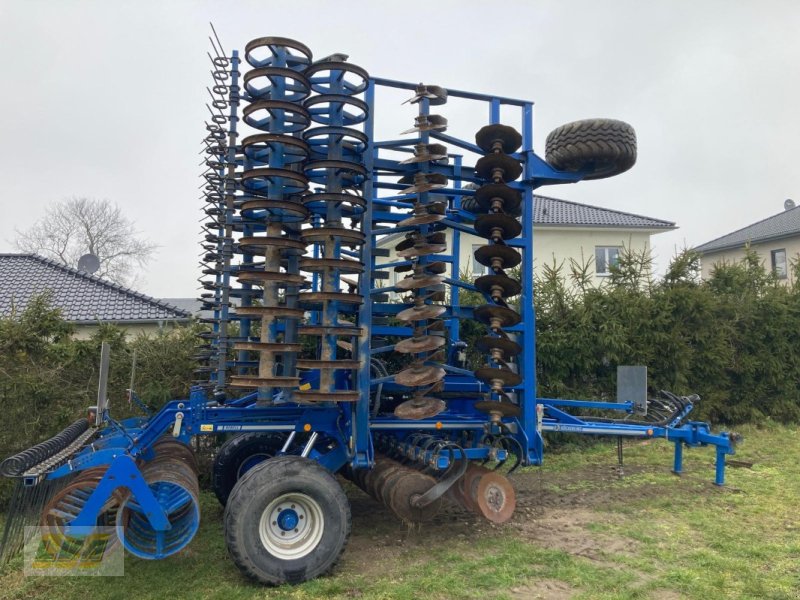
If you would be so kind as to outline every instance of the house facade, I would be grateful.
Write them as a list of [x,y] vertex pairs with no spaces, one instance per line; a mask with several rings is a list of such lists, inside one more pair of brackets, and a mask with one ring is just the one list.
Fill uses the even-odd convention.
[[791,199],[784,202],[784,210],[767,218],[700,245],[694,249],[701,254],[701,277],[708,280],[718,264],[731,264],[739,261],[743,258],[748,247],[759,255],[765,268],[775,274],[779,281],[786,284],[794,284],[794,278],[791,267],[791,262],[800,258],[800,209]]
[[34,254],[0,254],[0,318],[24,310],[31,299],[44,293],[50,294],[52,305],[60,309],[63,318],[75,326],[75,338],[82,339],[90,337],[101,324],[108,323],[122,327],[128,335],[157,332],[161,329],[191,322],[192,314],[167,303]]
[[[562,272],[566,277],[569,272],[571,259],[581,265],[588,263],[594,275],[595,283],[600,284],[611,272],[611,266],[615,264],[624,247],[637,252],[650,249],[650,236],[677,228],[674,222],[543,196],[536,195],[534,206],[534,272],[540,274],[545,265],[554,266],[563,266]],[[460,275],[471,278],[486,274],[487,268],[474,260],[474,251],[479,247],[488,243],[485,238],[462,234],[459,251]],[[380,259],[381,264],[397,261],[393,248],[403,239],[404,234],[393,234],[380,239],[378,246],[389,250],[389,256]],[[404,277],[404,273],[393,273],[386,285],[392,285]],[[452,248],[452,232],[447,230],[448,248]]]

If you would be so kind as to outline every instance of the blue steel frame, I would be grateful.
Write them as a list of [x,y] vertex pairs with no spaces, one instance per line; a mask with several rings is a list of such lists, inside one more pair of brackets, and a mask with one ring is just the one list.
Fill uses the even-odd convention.
[[[485,414],[476,411],[468,395],[486,391],[486,385],[475,379],[471,372],[447,364],[444,391],[450,394],[447,411],[434,418],[412,421],[399,419],[390,414],[370,415],[370,390],[382,383],[387,391],[398,388],[388,378],[372,379],[369,358],[394,349],[390,346],[371,348],[371,336],[412,334],[410,328],[374,324],[376,318],[395,316],[404,305],[371,301],[370,297],[396,289],[375,287],[370,273],[406,263],[376,264],[376,246],[381,235],[405,231],[393,225],[408,215],[391,209],[410,209],[409,196],[395,193],[404,186],[381,180],[382,172],[396,177],[412,170],[380,155],[383,148],[410,152],[414,144],[433,138],[456,148],[481,153],[474,143],[436,132],[405,140],[374,141],[376,88],[383,87],[414,91],[416,84],[372,78],[365,94],[370,110],[364,129],[370,141],[364,158],[369,176],[364,183],[364,196],[369,200],[362,218],[367,239],[359,254],[368,274],[362,277],[360,292],[366,300],[357,313],[363,332],[357,343],[361,365],[355,381],[338,380],[339,386],[356,386],[361,395],[354,407],[343,404],[300,405],[285,401],[266,406],[257,403],[257,392],[222,404],[207,398],[203,387],[192,388],[189,399],[170,402],[152,417],[117,423],[105,415],[106,427],[99,431],[95,441],[46,477],[53,480],[96,466],[111,466],[72,526],[93,525],[98,510],[118,486],[128,487],[146,512],[155,531],[169,529],[166,514],[141,477],[137,462],[153,459],[152,445],[169,430],[174,437],[188,444],[192,436],[245,432],[287,432],[303,441],[302,453],[335,472],[348,463],[354,468],[369,468],[374,460],[373,440],[389,440],[410,457],[445,470],[455,458],[416,443],[420,435],[439,435],[461,444],[468,460],[506,459],[508,450],[479,442],[485,433],[497,433],[497,425],[490,425]],[[693,407],[689,403],[670,423],[653,426],[612,421],[586,421],[569,413],[568,409],[601,409],[633,414],[634,404],[539,398],[536,394],[535,317],[533,298],[533,190],[542,185],[578,182],[585,174],[557,172],[533,152],[532,102],[448,89],[448,95],[486,104],[489,123],[499,123],[501,106],[518,107],[521,112],[522,150],[515,156],[524,163],[524,179],[516,185],[523,193],[523,234],[509,243],[523,252],[521,309],[523,320],[519,326],[509,329],[519,336],[523,351],[520,367],[524,382],[515,389],[522,412],[520,418],[504,418],[504,424],[523,448],[522,464],[541,464],[543,459],[542,432],[555,432],[667,439],[675,444],[673,471],[682,472],[682,446],[714,446],[716,450],[715,484],[724,485],[725,454],[734,454],[735,434],[712,434],[708,424],[684,420]],[[458,340],[458,320],[472,318],[472,308],[458,305],[459,288],[475,291],[474,286],[458,280],[460,233],[475,233],[470,224],[474,216],[461,210],[461,198],[471,192],[461,184],[477,180],[473,169],[457,158],[449,165],[431,165],[431,172],[443,173],[455,184],[439,193],[455,198],[444,224],[453,232],[450,254],[434,256],[451,264],[452,301],[445,314],[451,343]],[[219,317],[226,320],[227,302],[221,302]],[[426,101],[422,103],[423,114],[429,109]]]

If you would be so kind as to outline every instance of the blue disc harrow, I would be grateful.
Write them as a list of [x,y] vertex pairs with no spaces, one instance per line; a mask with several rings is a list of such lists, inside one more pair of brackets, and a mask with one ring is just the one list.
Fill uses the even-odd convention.
[[[648,400],[644,367],[621,367],[617,403],[537,397],[533,241],[534,189],[618,174],[635,163],[635,133],[625,123],[601,119],[574,122],[551,133],[544,158],[533,151],[533,102],[430,85],[376,78],[338,53],[316,61],[309,47],[286,38],[264,36],[229,54],[213,39],[210,117],[206,125],[201,283],[206,329],[197,348],[198,368],[188,398],[171,401],[148,417],[118,422],[111,418],[102,389],[97,408],[59,435],[1,463],[0,473],[19,480],[20,513],[34,505],[39,523],[67,541],[81,527],[111,526],[128,552],[147,560],[167,557],[185,548],[197,531],[200,517],[197,464],[189,441],[211,435],[219,441],[212,477],[214,491],[225,506],[225,535],[232,559],[245,574],[267,584],[304,581],[329,571],[343,550],[350,525],[349,504],[333,474],[341,473],[410,524],[427,521],[448,501],[499,524],[513,518],[515,492],[508,475],[519,466],[542,465],[546,432],[665,439],[675,444],[673,471],[681,473],[683,446],[712,446],[716,453],[715,483],[724,484],[725,455],[734,453],[735,434],[713,434],[707,424],[687,419],[698,397],[667,393]],[[19,543],[20,529],[9,521],[3,541],[6,556]],[[475,263],[486,269],[475,281],[460,275]],[[483,115],[476,123],[457,115]]]

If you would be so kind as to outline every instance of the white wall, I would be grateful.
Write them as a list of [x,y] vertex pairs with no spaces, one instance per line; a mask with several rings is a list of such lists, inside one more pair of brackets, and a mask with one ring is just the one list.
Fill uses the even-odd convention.
[[[771,251],[785,249],[787,258],[788,276],[783,282],[787,284],[793,283],[792,270],[789,263],[798,259],[800,254],[800,236],[792,238],[788,238],[756,244],[751,244],[751,249],[758,253],[765,268],[769,271],[771,270]],[[745,255],[745,250],[743,245],[741,248],[716,252],[710,252],[703,254],[701,264],[701,277],[705,280],[709,278],[716,265],[724,262],[731,264],[740,261]]]

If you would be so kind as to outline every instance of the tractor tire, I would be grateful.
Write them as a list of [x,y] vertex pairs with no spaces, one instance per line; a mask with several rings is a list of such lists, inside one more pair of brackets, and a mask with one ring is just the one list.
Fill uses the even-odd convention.
[[342,488],[332,474],[314,460],[296,456],[281,456],[261,463],[245,474],[234,487],[224,513],[224,527],[226,543],[233,561],[246,576],[266,585],[297,584],[323,575],[334,567],[343,552],[351,531],[350,506]]
[[574,172],[587,171],[584,179],[599,179],[613,176],[628,170],[635,164],[637,156],[637,143],[635,131],[631,125],[621,121],[609,119],[588,119],[568,123],[553,130],[546,139],[546,161],[557,170]]
[[211,486],[214,493],[222,506],[226,505],[230,494],[239,479],[249,470],[261,462],[273,457],[280,451],[284,439],[281,435],[252,432],[235,436],[224,443],[216,454],[212,470]]

